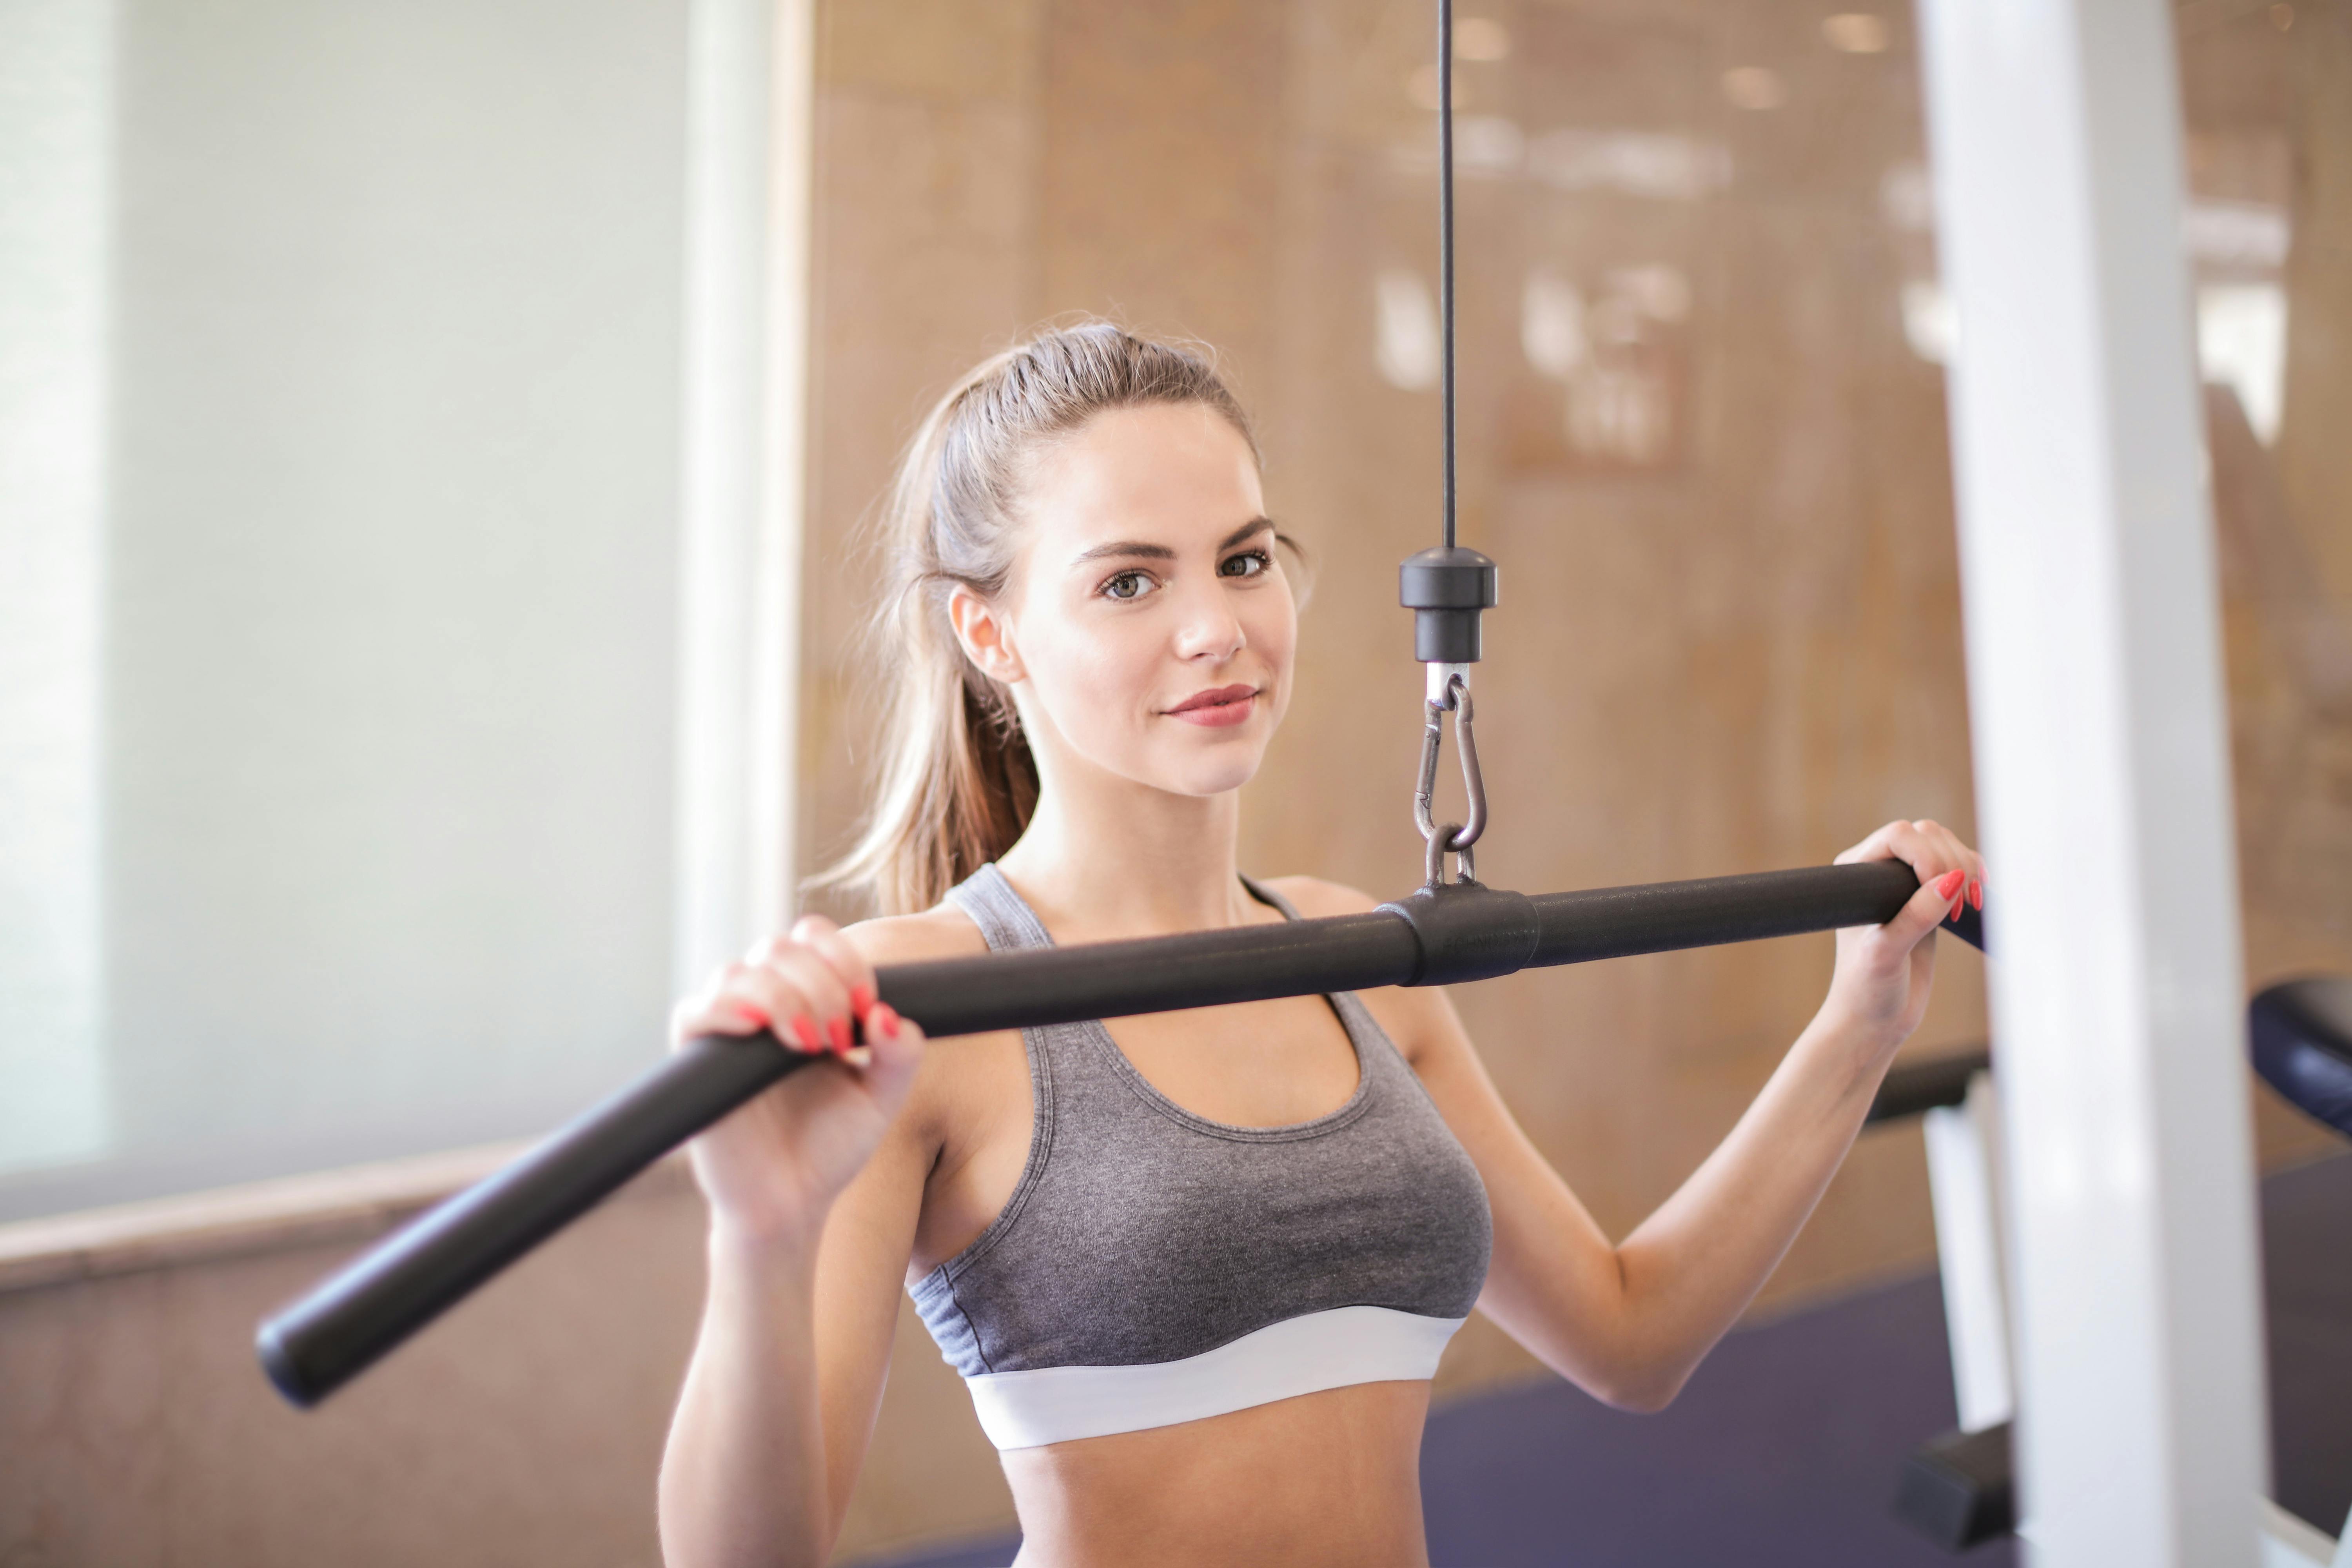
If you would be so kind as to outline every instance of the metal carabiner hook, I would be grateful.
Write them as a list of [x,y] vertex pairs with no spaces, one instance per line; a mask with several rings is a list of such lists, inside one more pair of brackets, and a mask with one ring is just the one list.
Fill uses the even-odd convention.
[[[1441,695],[1426,701],[1426,725],[1414,805],[1414,819],[1425,840],[1425,879],[1430,885],[1443,884],[1443,857],[1449,851],[1456,855],[1458,880],[1475,880],[1475,862],[1471,850],[1487,825],[1488,814],[1473,730],[1474,708],[1465,679],[1458,672],[1448,677]],[[1454,711],[1456,737],[1461,754],[1468,807],[1468,823],[1436,825],[1433,815],[1433,795],[1444,712]]]

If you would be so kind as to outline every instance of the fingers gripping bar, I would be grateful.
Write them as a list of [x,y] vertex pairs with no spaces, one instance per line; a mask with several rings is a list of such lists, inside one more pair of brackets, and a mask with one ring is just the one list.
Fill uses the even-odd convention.
[[[1878,862],[1528,897],[1465,882],[1428,889],[1369,913],[1108,943],[1017,952],[882,968],[877,976],[879,997],[935,1037],[1345,990],[1463,982],[1540,967],[1884,922],[1899,910],[1919,886],[1906,865]],[[701,1037],[502,1169],[409,1223],[260,1326],[257,1352],[273,1384],[296,1405],[314,1405],[666,1153],[816,1057],[788,1051],[765,1034]],[[1970,910],[1947,928],[1981,948],[1979,916]]]

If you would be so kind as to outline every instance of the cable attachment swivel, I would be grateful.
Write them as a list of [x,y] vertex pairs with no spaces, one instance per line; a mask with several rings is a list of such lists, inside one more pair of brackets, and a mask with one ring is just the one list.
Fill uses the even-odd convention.
[[[1426,723],[1414,801],[1414,820],[1425,842],[1425,882],[1430,888],[1444,885],[1444,858],[1449,851],[1456,856],[1458,881],[1466,884],[1475,881],[1475,862],[1472,848],[1486,829],[1488,814],[1473,730],[1474,706],[1464,671],[1431,665],[1433,694],[1426,702]],[[1444,713],[1453,711],[1468,804],[1467,823],[1437,825],[1433,814],[1433,796]]]
[[[1427,670],[1426,726],[1414,808],[1416,823],[1424,838],[1427,885],[1444,885],[1444,855],[1454,852],[1461,882],[1475,880],[1475,862],[1470,849],[1486,829],[1487,810],[1473,736],[1473,707],[1467,685],[1469,668],[1482,658],[1481,612],[1497,605],[1496,564],[1483,553],[1450,543],[1410,557],[1400,569],[1400,599],[1415,613],[1414,657]],[[1469,803],[1467,824],[1435,826],[1433,801],[1444,714],[1453,710]]]

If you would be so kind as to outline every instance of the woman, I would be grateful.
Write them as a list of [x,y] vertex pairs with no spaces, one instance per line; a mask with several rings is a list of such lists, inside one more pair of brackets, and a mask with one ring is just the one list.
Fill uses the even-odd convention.
[[1238,802],[1289,701],[1297,614],[1244,415],[1202,360],[1098,324],[1045,334],[977,368],[935,410],[908,453],[892,498],[887,664],[897,685],[880,806],[837,880],[870,889],[891,915],[842,931],[809,916],[678,1008],[677,1037],[758,1029],[844,1055],[861,1019],[871,1059],[799,1073],[696,1142],[693,1157],[711,1209],[709,1303],[661,1474],[661,1531],[673,1565],[823,1561],[837,1532],[882,1390],[899,1289],[908,1289],[998,1444],[1024,1531],[1024,1564],[1424,1563],[1416,1458],[1436,1354],[1474,1303],[1560,1374],[1628,1410],[1663,1407],[1771,1272],[1847,1151],[1890,1058],[1927,1006],[1937,921],[1982,890],[1978,857],[1934,822],[1892,823],[1840,858],[1905,859],[1924,885],[1887,926],[1841,931],[1829,997],[1737,1129],[1663,1207],[1614,1246],[1512,1121],[1441,989],[1308,997],[962,1039],[930,1051],[874,996],[874,965],[1366,910],[1368,895],[1304,877],[1253,883],[1234,865]]

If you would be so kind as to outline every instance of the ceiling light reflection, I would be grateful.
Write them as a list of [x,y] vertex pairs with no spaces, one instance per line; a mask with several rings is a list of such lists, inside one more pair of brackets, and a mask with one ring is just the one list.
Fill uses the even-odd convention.
[[1904,282],[1899,298],[1906,339],[1914,353],[1923,361],[1938,365],[1948,364],[1957,334],[1957,318],[1953,304],[1937,279],[1916,279]]
[[1528,362],[1538,374],[1553,380],[1567,381],[1585,362],[1589,353],[1583,298],[1574,283],[1546,268],[1529,271],[1523,285],[1521,331],[1522,347]]
[[1787,95],[1784,82],[1778,73],[1761,66],[1742,66],[1725,71],[1721,83],[1725,97],[1735,106],[1744,110],[1759,110],[1775,109],[1785,103]]
[[2197,335],[2200,375],[2204,381],[2227,384],[2235,391],[2251,426],[2265,446],[2274,442],[2282,417],[2288,308],[2284,289],[2275,283],[2208,285],[2197,290]]
[[1508,32],[1499,21],[1485,17],[1465,17],[1457,20],[1454,28],[1454,51],[1459,59],[1480,62],[1498,61],[1508,57],[1511,46]]
[[1933,192],[1927,168],[1918,163],[1907,162],[1890,166],[1882,176],[1880,187],[1880,207],[1883,217],[1893,226],[1904,232],[1924,233],[1932,229],[1934,223]]
[[1885,20],[1877,15],[1865,13],[1843,13],[1822,18],[1822,30],[1825,40],[1832,47],[1843,52],[1855,54],[1874,54],[1882,52],[1888,47],[1889,30]]
[[2189,201],[2183,213],[2183,233],[2190,254],[2201,262],[2244,268],[2274,268],[2284,265],[2291,244],[2291,225],[2287,212],[2282,207],[2262,203],[2210,199]]
[[1654,199],[1694,200],[1730,183],[1732,171],[1727,149],[1672,133],[1625,130],[1559,129],[1538,136],[1528,149],[1527,163],[1529,174],[1558,189],[1573,192],[1605,188]]
[[1391,385],[1409,391],[1428,390],[1438,384],[1440,365],[1440,341],[1437,313],[1431,291],[1419,274],[1406,268],[1383,268],[1375,278],[1375,358],[1381,374]]

